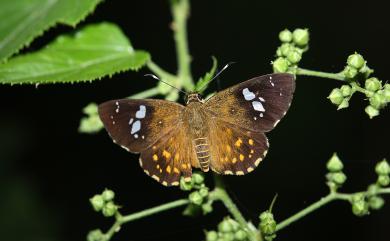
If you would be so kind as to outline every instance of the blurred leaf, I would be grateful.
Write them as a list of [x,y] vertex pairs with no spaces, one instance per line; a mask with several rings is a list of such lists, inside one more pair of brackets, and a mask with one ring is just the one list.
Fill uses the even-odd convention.
[[0,57],[0,62],[17,52],[22,48],[27,45],[35,38],[43,33],[44,31],[58,23],[61,23],[74,26],[82,20],[95,9],[96,5],[103,0],[17,0],[0,0]]
[[41,50],[30,54],[21,55],[10,59],[7,63],[0,65],[0,83],[5,84],[40,84],[59,83],[76,82],[92,80],[116,73],[121,71],[132,70],[137,70],[143,66],[150,58],[149,53],[142,51],[133,49],[129,41],[126,37],[116,25],[109,23],[102,23],[100,24],[90,25],[70,36],[61,36]]
[[210,81],[213,77],[216,71],[217,65],[217,61],[215,57],[213,56],[212,55],[213,64],[211,70],[204,75],[204,76],[200,78],[196,84],[195,90],[200,93],[202,93],[207,87]]

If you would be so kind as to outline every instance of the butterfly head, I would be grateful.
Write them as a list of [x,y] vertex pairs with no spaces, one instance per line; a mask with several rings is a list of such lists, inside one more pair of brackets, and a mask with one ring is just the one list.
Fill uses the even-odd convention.
[[185,98],[185,101],[187,105],[192,102],[202,102],[203,104],[203,99],[200,94],[196,92],[191,92],[193,93],[188,93]]

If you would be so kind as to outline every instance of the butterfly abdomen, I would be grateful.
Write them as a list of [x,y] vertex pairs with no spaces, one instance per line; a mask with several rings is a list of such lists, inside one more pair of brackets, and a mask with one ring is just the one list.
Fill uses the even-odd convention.
[[202,171],[206,172],[209,170],[210,158],[210,149],[208,141],[208,139],[204,137],[200,137],[202,138],[197,138],[193,140],[194,146],[195,146],[195,150],[200,167]]

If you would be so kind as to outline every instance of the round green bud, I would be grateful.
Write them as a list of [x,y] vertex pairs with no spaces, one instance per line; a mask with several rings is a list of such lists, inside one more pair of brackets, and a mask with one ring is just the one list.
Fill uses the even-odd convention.
[[259,217],[260,221],[262,221],[273,220],[274,218],[273,214],[272,213],[268,211],[265,211],[261,213]]
[[260,228],[261,232],[265,235],[270,235],[274,234],[276,230],[276,225],[277,227],[275,220],[270,220],[266,221],[261,221],[260,224]]
[[204,181],[204,176],[200,173],[195,173],[192,175],[192,179],[195,184],[202,184]]
[[99,211],[103,209],[105,203],[103,197],[100,195],[94,195],[91,199],[90,197],[90,202],[95,211]]
[[358,70],[357,69],[350,66],[346,66],[343,71],[344,76],[348,79],[353,79],[358,74]]
[[230,224],[231,222],[232,228],[234,232],[239,230],[240,228],[240,226],[238,222],[233,219],[229,219]]
[[193,191],[195,192],[190,193],[189,198],[190,202],[196,205],[201,205],[203,201],[203,198],[198,191]]
[[344,166],[343,165],[343,164],[339,158],[337,154],[338,153],[334,153],[330,159],[328,160],[327,165],[327,169],[331,172],[338,172],[342,170]]
[[351,55],[350,55],[347,60],[347,64],[352,67],[356,69],[359,69],[363,67],[365,63],[365,61],[363,57],[360,54],[356,53]]
[[378,175],[389,175],[390,173],[390,166],[388,162],[387,163],[386,159],[383,159],[382,161],[376,164],[375,170]]
[[342,109],[347,108],[349,107],[349,103],[348,99],[343,99],[343,100],[340,104],[337,109],[338,110]]
[[279,33],[279,38],[281,42],[286,42],[284,43],[291,42],[292,38],[292,34],[291,31],[290,31],[287,29],[284,30]]
[[115,194],[112,190],[106,189],[105,189],[102,194],[102,196],[104,200],[104,201],[109,202],[107,201],[112,201],[114,199],[115,195]]
[[390,179],[389,175],[379,175],[377,181],[378,184],[384,187],[389,185],[390,183]]
[[352,196],[352,212],[356,215],[358,216],[362,216],[367,215],[369,211],[368,208],[369,207],[367,202],[365,201],[364,194],[360,193],[358,193]]
[[383,198],[379,196],[374,196],[369,199],[369,206],[371,209],[378,210],[383,207],[383,206],[385,202]]
[[303,29],[297,28],[299,29],[295,29],[293,33],[293,40],[295,44],[301,47],[302,47],[308,44],[309,40],[309,33],[308,29]]
[[192,190],[193,186],[191,181],[185,181],[185,178],[182,176],[180,179],[180,189],[184,191],[188,191]]
[[369,99],[370,105],[376,109],[381,109],[386,104],[386,100],[385,96],[378,91],[378,92],[373,94]]
[[87,234],[87,241],[102,241],[104,237],[104,235],[100,229],[96,229],[91,231]]
[[352,92],[352,88],[348,85],[342,85],[340,89],[342,93],[342,94],[344,97],[348,97],[351,96]]
[[338,185],[342,185],[347,179],[346,175],[342,172],[336,172],[334,173],[333,173],[332,177],[332,181]]
[[278,47],[276,53],[277,56],[279,57],[283,56],[282,55],[281,47]]
[[372,77],[368,79],[365,82],[365,89],[369,90],[370,91],[374,92],[378,90],[382,87],[381,81],[374,77]]
[[208,196],[209,192],[207,187],[201,187],[198,192],[199,192],[200,195],[204,198]]
[[383,94],[385,97],[386,102],[390,102],[390,88],[386,88],[386,84],[387,85],[386,83],[384,90],[383,89]]
[[218,233],[215,231],[208,231],[206,234],[206,241],[217,241],[218,237]]
[[344,97],[340,89],[336,88],[334,89],[333,89],[328,97],[332,103],[336,105],[340,105],[344,99]]
[[102,212],[103,214],[103,216],[108,217],[114,216],[117,212],[118,208],[112,201],[109,202],[104,205]]
[[202,205],[202,210],[204,215],[212,212],[213,211],[212,202],[208,202],[203,204]]
[[287,55],[292,51],[293,47],[292,45],[288,43],[285,43],[281,45],[280,48],[282,56],[287,57],[285,56],[289,56]]
[[264,239],[267,241],[272,241],[276,238],[276,234],[272,234],[272,235],[265,236]]
[[222,233],[221,238],[223,239],[221,240],[228,241],[234,241],[234,233],[228,232],[230,233]]
[[287,60],[284,58],[280,57],[278,58],[272,63],[273,67],[273,71],[276,73],[283,73],[287,71],[289,66],[289,64]]
[[247,236],[247,233],[243,230],[238,230],[234,235],[236,240],[241,241],[246,240]]
[[228,233],[233,231],[233,226],[229,220],[230,219],[225,219],[219,223],[218,226],[218,231],[224,233]]
[[380,189],[380,187],[376,184],[373,184],[369,185],[369,186],[367,190],[367,196],[373,196],[377,195],[377,194]]
[[292,64],[296,64],[297,63],[301,60],[302,56],[298,51],[293,50],[289,52],[287,56],[287,60],[291,62]]
[[371,120],[372,118],[379,115],[379,110],[370,105],[365,108],[365,111],[369,116]]

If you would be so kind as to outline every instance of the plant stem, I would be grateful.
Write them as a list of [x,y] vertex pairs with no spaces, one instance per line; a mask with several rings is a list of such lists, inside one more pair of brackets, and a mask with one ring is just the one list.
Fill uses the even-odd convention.
[[298,68],[296,72],[297,75],[302,75],[319,77],[324,78],[334,79],[336,80],[345,81],[345,78],[343,74],[339,73],[332,73],[317,71],[300,68]]
[[190,65],[191,59],[188,48],[187,29],[186,21],[189,15],[190,5],[189,0],[171,0],[171,9],[173,17],[173,23],[172,27],[174,32],[174,37],[176,49],[177,62],[178,66],[177,77],[184,88],[188,91],[192,91],[194,88],[194,84],[192,78]]
[[243,216],[239,210],[226,191],[221,177],[217,175],[214,175],[215,179],[215,183],[216,187],[215,188],[210,194],[210,199],[214,200],[218,200],[222,202],[233,217],[240,225],[243,228],[247,230],[249,237],[251,241],[262,241],[262,237],[259,231],[250,227],[248,223]]
[[[297,221],[302,218],[314,211],[334,200],[339,200],[350,201],[353,195],[358,194],[356,193],[361,193],[363,192],[347,193],[330,192],[328,195],[322,198],[316,202],[310,205],[297,213],[277,224],[276,231],[278,231]],[[378,190],[377,194],[390,194],[390,188],[382,188]]]
[[152,88],[151,88],[138,93],[130,96],[127,98],[132,99],[142,99],[151,97],[159,94],[160,92],[158,87],[157,86]]
[[169,82],[177,79],[178,78],[174,75],[164,70],[152,61],[150,60],[151,61],[147,62],[147,67],[156,75],[160,78],[163,79],[167,80]]
[[164,204],[151,208],[143,210],[139,212],[124,216],[123,216],[118,213],[116,216],[116,221],[104,236],[104,241],[106,241],[110,240],[115,233],[115,232],[119,231],[120,228],[122,224],[129,222],[161,212],[171,209],[186,205],[189,203],[189,199],[180,199],[175,201]]

